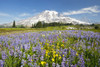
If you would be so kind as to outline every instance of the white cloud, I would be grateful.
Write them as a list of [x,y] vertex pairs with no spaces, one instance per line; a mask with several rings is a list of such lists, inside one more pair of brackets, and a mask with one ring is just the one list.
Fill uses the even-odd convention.
[[99,7],[100,8],[99,6],[93,6],[91,7],[83,8],[79,10],[76,11],[64,12],[63,11],[63,15],[73,15],[77,14],[90,13],[99,13],[100,11]]
[[28,13],[23,13],[18,16],[23,17],[30,16],[30,14]]
[[0,16],[9,17],[10,15],[6,13],[0,13]]

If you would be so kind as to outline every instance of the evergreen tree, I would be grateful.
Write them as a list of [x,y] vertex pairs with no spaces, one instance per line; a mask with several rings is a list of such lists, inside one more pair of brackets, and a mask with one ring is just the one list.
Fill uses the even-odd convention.
[[96,29],[99,29],[99,27],[97,26],[93,27]]
[[13,22],[13,26],[11,27],[15,28],[16,27],[15,23],[15,19]]
[[36,28],[42,28],[43,26],[41,21],[40,21],[36,24]]
[[31,28],[35,28],[34,27],[33,23]]

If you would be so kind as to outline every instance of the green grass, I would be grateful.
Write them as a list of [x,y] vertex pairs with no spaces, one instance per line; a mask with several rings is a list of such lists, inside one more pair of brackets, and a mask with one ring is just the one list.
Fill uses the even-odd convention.
[[[41,28],[0,28],[0,35],[4,35],[17,33],[21,33],[32,32],[45,31],[59,30],[68,30],[65,28],[70,26],[55,26],[57,27],[53,27]],[[87,31],[100,32],[100,30],[98,29],[79,29],[82,30]],[[71,25],[71,27],[74,27],[79,28],[79,26],[75,26]],[[76,30],[78,30],[77,28]]]

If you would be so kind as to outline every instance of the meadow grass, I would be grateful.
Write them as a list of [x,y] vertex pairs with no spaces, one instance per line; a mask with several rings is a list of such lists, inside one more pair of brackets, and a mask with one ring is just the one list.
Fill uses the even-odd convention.
[[[74,27],[79,28],[79,26],[78,25],[74,26],[75,25],[72,25],[68,26],[57,26],[53,27],[39,28],[0,28],[0,35],[5,35],[9,34],[20,33],[33,32],[46,31],[59,30],[73,30],[71,29],[65,29],[68,27]],[[98,29],[72,29],[75,30],[82,30],[87,31],[100,32],[100,30]]]

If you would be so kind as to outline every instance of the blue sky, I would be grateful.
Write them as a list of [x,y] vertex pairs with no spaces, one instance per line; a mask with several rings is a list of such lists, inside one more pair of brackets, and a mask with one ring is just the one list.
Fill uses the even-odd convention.
[[100,0],[0,0],[0,24],[11,22],[14,20],[17,21],[27,18],[31,17],[38,14],[39,13],[45,10],[54,10],[66,16],[67,16],[78,19],[83,21],[94,22],[100,22]]

